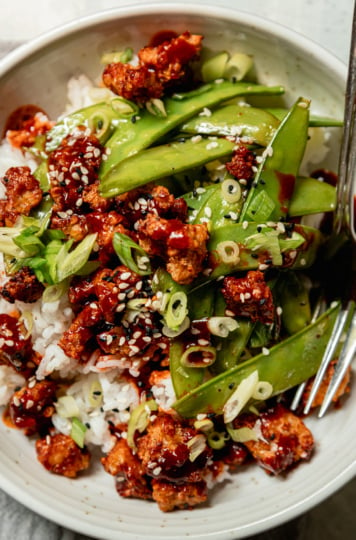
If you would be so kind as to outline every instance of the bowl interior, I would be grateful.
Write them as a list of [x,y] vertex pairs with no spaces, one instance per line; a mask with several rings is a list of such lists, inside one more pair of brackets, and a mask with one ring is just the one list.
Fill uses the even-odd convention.
[[[334,411],[322,422],[309,421],[319,445],[312,462],[297,469],[286,479],[272,479],[256,467],[244,469],[222,488],[215,489],[208,504],[191,512],[185,511],[164,515],[152,503],[118,498],[115,492],[114,480],[97,466],[87,475],[76,481],[50,475],[37,463],[32,445],[20,434],[0,425],[2,440],[0,467],[0,485],[12,495],[36,511],[62,524],[87,534],[102,538],[165,538],[176,539],[188,536],[192,538],[231,539],[254,534],[291,518],[326,497],[350,478],[355,468],[348,441],[355,440],[356,428],[352,414],[355,398],[341,411]],[[266,84],[281,84],[286,86],[285,103],[290,104],[300,95],[311,98],[313,112],[341,118],[343,111],[344,70],[340,62],[312,43],[281,27],[240,13],[212,8],[176,6],[171,8],[162,5],[107,12],[57,31],[10,55],[0,66],[0,130],[11,111],[22,104],[35,104],[47,111],[52,118],[63,112],[66,101],[67,80],[72,76],[83,73],[93,80],[99,80],[101,71],[100,58],[102,53],[130,46],[135,50],[146,44],[154,33],[161,30],[189,31],[204,34],[204,44],[212,50],[242,51],[255,56],[257,80]],[[336,129],[331,135],[332,151],[327,164],[335,168],[340,133]],[[336,422],[339,430],[337,439],[332,434]]]

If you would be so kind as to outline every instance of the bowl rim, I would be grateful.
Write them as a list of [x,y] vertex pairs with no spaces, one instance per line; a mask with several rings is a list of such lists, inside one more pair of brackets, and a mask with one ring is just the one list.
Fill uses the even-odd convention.
[[138,15],[148,15],[165,13],[169,14],[173,13],[198,15],[202,13],[210,17],[232,19],[238,18],[243,24],[257,27],[265,33],[272,35],[295,46],[303,52],[309,55],[325,57],[325,63],[333,65],[335,72],[341,79],[346,80],[347,67],[345,63],[329,51],[310,38],[278,22],[238,9],[215,6],[209,3],[188,5],[175,2],[159,3],[154,2],[141,5],[137,4],[129,6],[125,6],[103,10],[79,18],[55,27],[20,45],[0,60],[0,78],[4,75],[18,63],[47,45],[81,31],[86,28],[98,25],[118,16],[121,18]]
[[[272,35],[296,48],[302,54],[312,55],[322,59],[322,63],[332,67],[334,75],[339,77],[341,81],[346,81],[347,66],[332,53],[311,39],[279,23],[239,9],[216,6],[209,3],[189,5],[173,2],[165,3],[148,3],[143,5],[137,4],[102,10],[50,29],[16,48],[0,60],[0,79],[18,64],[47,46],[53,44],[62,39],[117,18],[167,14],[180,14],[205,15],[212,18],[233,20],[262,31],[266,35]],[[253,528],[247,527],[242,530],[236,531],[240,538],[266,531],[302,514],[306,511],[320,503],[351,480],[356,475],[356,460],[335,478],[312,496],[283,511],[254,524]],[[100,529],[84,523],[80,518],[76,519],[68,516],[68,520],[64,525],[62,513],[49,500],[47,505],[34,500],[31,495],[15,486],[9,478],[5,478],[0,473],[0,485],[10,495],[35,512],[56,523],[87,535],[100,534]],[[234,531],[230,529],[209,535],[210,540],[222,540],[230,538]],[[123,538],[137,538],[130,533],[121,533]]]

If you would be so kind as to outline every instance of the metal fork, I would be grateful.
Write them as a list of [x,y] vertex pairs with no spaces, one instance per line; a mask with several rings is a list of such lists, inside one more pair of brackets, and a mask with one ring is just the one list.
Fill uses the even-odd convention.
[[[356,242],[356,235],[355,224],[356,220],[355,211],[356,155],[356,129],[355,125],[356,109],[356,7],[355,5],[353,19],[351,43],[345,101],[344,120],[344,129],[340,154],[336,209],[334,215],[334,230],[336,235],[345,230],[352,240]],[[303,411],[305,415],[309,412],[329,364],[332,360],[341,338],[347,328],[346,338],[337,362],[334,373],[327,390],[318,414],[319,419],[323,416],[330,405],[336,392],[356,353],[356,317],[354,313],[354,302],[350,301],[345,309],[341,310],[335,322],[330,339]],[[298,407],[305,388],[306,383],[302,383],[298,388],[291,406],[292,411]]]

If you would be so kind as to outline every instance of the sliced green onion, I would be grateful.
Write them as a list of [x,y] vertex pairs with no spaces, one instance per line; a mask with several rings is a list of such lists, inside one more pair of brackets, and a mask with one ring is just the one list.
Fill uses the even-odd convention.
[[258,371],[256,370],[249,375],[249,376],[242,380],[235,391],[226,402],[223,409],[224,415],[224,422],[227,423],[232,422],[238,415],[253,395],[258,382]]
[[141,433],[145,430],[149,423],[149,418],[152,411],[156,411],[158,407],[157,403],[153,399],[151,400],[145,401],[136,407],[131,414],[128,424],[127,433],[127,442],[131,449],[136,449],[134,438],[135,432],[138,431]]
[[254,391],[252,395],[253,400],[254,399],[263,401],[267,399],[272,395],[273,391],[273,386],[267,381],[259,381],[256,386]]
[[79,447],[82,448],[84,447],[85,434],[87,430],[86,426],[77,418],[73,418],[72,421],[72,426],[70,436]]
[[78,273],[83,267],[87,263],[96,241],[97,233],[87,235],[71,252],[69,252],[62,260],[60,251],[58,254],[57,259],[57,283],[67,278]]
[[101,406],[103,399],[103,392],[102,387],[99,380],[94,380],[91,385],[90,388],[89,393],[89,397],[88,397],[90,405],[95,408]]
[[225,432],[218,432],[214,430],[207,434],[207,440],[208,444],[212,449],[217,450],[221,449],[225,446],[226,442],[228,439],[228,434]]
[[133,57],[133,49],[129,47],[128,47],[121,51],[116,51],[108,53],[103,54],[101,58],[101,64],[120,63],[118,62],[124,63],[128,63]]
[[207,321],[207,325],[210,333],[217,336],[222,337],[227,337],[229,333],[237,329],[239,325],[237,321],[231,317],[210,317]]
[[149,258],[145,251],[127,235],[120,233],[115,233],[113,239],[113,246],[115,251],[121,262],[131,270],[140,275],[147,275],[151,273],[151,267]]
[[224,77],[230,80],[241,81],[245,76],[251,69],[253,65],[253,58],[249,55],[242,53],[234,53],[227,62],[225,68]]
[[136,104],[132,102],[121,97],[120,97],[113,99],[111,102],[111,106],[115,112],[122,116],[130,116],[130,117],[135,114],[138,114],[139,110],[139,109]]
[[221,52],[216,55],[210,58],[204,62],[201,69],[202,77],[204,82],[210,82],[224,77],[226,66],[230,55],[226,52]]
[[238,264],[240,260],[239,251],[239,247],[236,242],[227,240],[217,244],[216,250],[220,258],[221,262],[228,264],[234,264],[232,265]]
[[38,228],[28,227],[30,228],[25,229],[17,236],[13,238],[13,242],[25,252],[27,256],[31,257],[36,255],[44,249],[44,245],[38,237],[38,236],[31,231],[34,229],[38,232]]
[[61,282],[62,283],[47,286],[44,291],[42,297],[43,302],[48,303],[56,302],[58,300],[65,294],[69,286],[68,282],[65,281]]
[[183,321],[180,325],[176,330],[170,329],[167,325],[163,325],[162,329],[162,333],[166,336],[171,338],[176,337],[183,333],[184,331],[188,329],[190,325],[190,321],[189,317],[186,316]]
[[167,307],[164,317],[167,325],[170,329],[174,330],[178,330],[186,317],[188,312],[187,305],[187,295],[182,291],[177,291],[171,295]]
[[247,427],[237,428],[239,429],[234,429],[231,424],[227,424],[226,426],[228,434],[229,434],[231,438],[234,442],[243,443],[249,441],[257,441],[258,439],[256,432],[251,428]]
[[216,358],[216,349],[211,346],[205,346],[196,345],[187,348],[184,352],[180,360],[181,365],[185,367],[199,368],[211,366],[215,362]]
[[194,462],[197,457],[202,454],[206,448],[206,439],[204,435],[203,434],[198,434],[191,438],[187,443],[187,445],[190,450],[189,457],[190,462]]
[[260,249],[264,252],[268,251],[269,255],[268,257],[272,259],[272,263],[276,266],[281,266],[283,262],[278,237],[275,231],[271,231],[270,233],[263,233],[263,232],[252,235],[245,240],[245,244],[247,248],[253,251],[257,251]]
[[79,416],[80,412],[79,408],[76,401],[73,396],[65,395],[58,398],[57,402],[54,404],[58,415],[64,418],[73,418]]
[[227,178],[229,179],[224,180],[221,185],[222,194],[225,201],[229,203],[233,203],[237,202],[241,199],[242,193],[240,185],[236,180]]
[[214,424],[211,419],[207,418],[203,418],[205,419],[195,421],[194,424],[195,429],[205,432],[207,432],[213,429],[214,425]]
[[87,122],[89,128],[102,144],[106,141],[113,130],[112,121],[112,115],[108,114],[104,109],[100,110],[93,110],[93,113],[88,117]]
[[164,104],[162,100],[155,98],[153,98],[146,102],[146,107],[149,112],[153,115],[161,117],[166,117],[167,115]]
[[267,221],[269,217],[272,213],[275,207],[275,203],[274,202],[265,190],[261,190],[254,198],[249,205],[248,209],[246,212],[246,219],[257,222],[263,222]]

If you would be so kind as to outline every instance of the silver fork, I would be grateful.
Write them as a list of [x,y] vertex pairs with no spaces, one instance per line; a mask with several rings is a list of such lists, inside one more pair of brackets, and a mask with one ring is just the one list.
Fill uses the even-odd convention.
[[[354,242],[356,240],[355,217],[356,165],[356,129],[355,125],[356,109],[356,6],[355,6],[353,18],[348,74],[346,89],[344,117],[344,129],[340,154],[336,209],[334,215],[334,232],[339,235],[344,229]],[[332,377],[318,414],[319,419],[323,416],[330,405],[356,353],[356,317],[354,313],[355,307],[354,302],[350,301],[345,309],[341,310],[336,319],[333,330],[318,371],[316,375],[307,401],[303,411],[305,415],[309,412],[327,369],[333,357],[346,328],[348,328],[344,343]],[[298,388],[291,406],[292,411],[297,409],[307,383],[302,383]],[[314,313],[316,319],[319,313]]]

